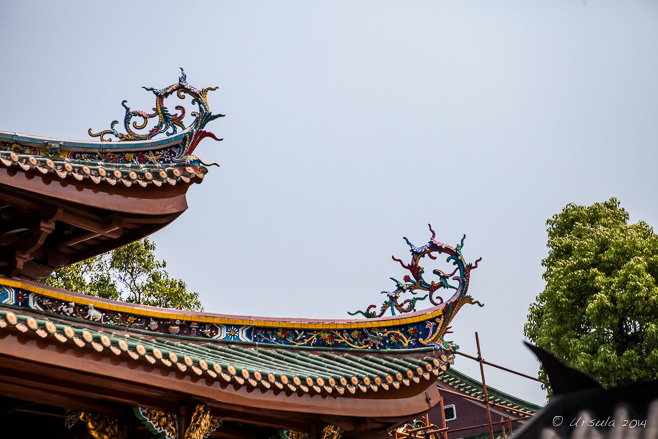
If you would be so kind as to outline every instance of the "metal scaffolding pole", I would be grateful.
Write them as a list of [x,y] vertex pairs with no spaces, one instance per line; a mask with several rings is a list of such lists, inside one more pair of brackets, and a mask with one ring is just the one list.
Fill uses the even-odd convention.
[[483,359],[481,353],[478,332],[475,332],[476,343],[478,356],[477,359],[479,363],[480,367],[484,396],[484,400],[486,405],[486,409],[489,427],[490,437],[491,439],[495,439],[494,435],[489,402],[485,379]]

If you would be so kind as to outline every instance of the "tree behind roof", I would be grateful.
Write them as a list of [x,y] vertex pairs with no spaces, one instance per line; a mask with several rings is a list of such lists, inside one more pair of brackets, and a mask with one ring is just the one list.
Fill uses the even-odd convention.
[[642,221],[628,225],[629,215],[614,197],[610,200],[587,207],[570,204],[547,221],[549,255],[542,263],[546,270],[543,276],[547,286],[530,307],[527,323],[524,328],[525,335],[534,343],[552,352],[563,361],[586,372],[605,385],[611,386],[652,379],[658,377],[658,237],[649,225]]
[[84,294],[132,303],[184,310],[202,311],[203,307],[196,292],[188,292],[186,284],[181,279],[171,279],[166,269],[166,262],[156,260],[154,252],[156,247],[154,243],[147,238],[114,250],[58,270],[41,282],[49,285]]

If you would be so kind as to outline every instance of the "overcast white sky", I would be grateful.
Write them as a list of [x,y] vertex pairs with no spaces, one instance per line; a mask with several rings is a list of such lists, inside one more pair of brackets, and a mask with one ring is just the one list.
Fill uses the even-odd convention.
[[[403,235],[420,247],[430,238],[426,223],[432,223],[440,240],[454,245],[467,233],[464,255],[470,263],[482,255],[481,267],[472,272],[471,294],[486,307],[465,306],[454,321],[452,339],[474,355],[474,331],[480,334],[485,359],[534,375],[538,365],[521,344],[528,306],[543,288],[541,260],[546,256],[545,220],[570,202],[589,204],[616,196],[635,220],[658,224],[656,149],[658,142],[658,2],[627,0],[465,1],[372,1],[62,2],[5,0],[0,3],[0,32],[2,95],[0,130],[85,140],[87,129],[105,130],[112,120],[123,118],[122,99],[134,109],[151,110],[154,99],[141,86],[163,87],[178,81],[178,66],[185,67],[189,82],[196,87],[221,86],[209,95],[211,110],[228,115],[209,126],[224,142],[203,141],[196,153],[206,161],[220,161],[203,183],[189,189],[189,210],[176,222],[154,236],[159,256],[167,260],[170,272],[200,294],[208,312],[289,317],[344,318],[347,311],[381,303],[380,291],[394,288],[389,278],[405,274],[390,255],[409,259]],[[540,404],[544,399],[538,385],[487,368],[487,383]],[[477,377],[478,365],[459,357],[455,367]]]

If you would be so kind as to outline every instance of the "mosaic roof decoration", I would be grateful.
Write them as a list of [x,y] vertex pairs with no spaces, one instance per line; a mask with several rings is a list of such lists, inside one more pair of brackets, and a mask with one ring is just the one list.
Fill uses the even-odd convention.
[[[381,291],[388,296],[378,313],[374,311],[377,306],[373,304],[366,309],[347,313],[351,315],[360,314],[367,318],[381,317],[389,310],[393,316],[397,312],[401,314],[416,311],[416,303],[428,298],[433,306],[438,306],[444,303],[443,298],[434,294],[441,288],[456,290],[451,299],[464,297],[468,289],[471,270],[477,268],[482,258],[477,259],[474,265],[465,263],[461,250],[464,244],[465,234],[456,248],[440,242],[435,239],[436,235],[430,223],[429,228],[432,234],[429,243],[422,247],[416,247],[405,237],[403,238],[409,246],[412,257],[408,265],[392,255],[392,259],[397,262],[404,268],[409,271],[411,275],[405,275],[402,282],[392,277],[397,287],[392,291]],[[436,253],[448,255],[447,262],[457,266],[452,273],[448,274],[439,269],[432,270],[434,275],[438,276],[438,283],[433,280],[428,282],[423,276],[425,270],[420,264],[420,260],[426,256],[433,260],[437,259]],[[428,292],[423,296],[414,297],[398,302],[402,294],[416,295],[418,291]],[[449,280],[456,281],[456,285]]]
[[[459,347],[443,338],[449,330],[449,322],[465,303],[483,305],[466,294],[470,278],[470,271],[478,266],[465,263],[461,253],[463,242],[455,248],[435,241],[434,234],[429,244],[419,249],[410,244],[412,251],[412,261],[408,266],[395,258],[402,266],[410,270],[415,280],[411,281],[409,276],[405,276],[405,282],[394,291],[378,316],[371,312],[372,304],[363,314],[371,318],[361,324],[351,320],[327,322],[263,319],[232,317],[210,317],[179,312],[153,312],[134,307],[105,303],[101,300],[50,291],[39,286],[0,280],[0,303],[63,316],[97,322],[102,324],[142,330],[152,334],[166,334],[239,343],[254,343],[262,345],[300,347],[319,349],[373,351],[400,351],[429,348],[452,352]],[[427,311],[412,313],[411,309],[402,316],[380,317],[403,292],[414,293],[415,289],[427,290],[431,303],[438,305]],[[450,276],[437,269],[433,271],[441,278],[439,283],[425,281],[422,276],[423,269],[417,262],[426,255],[433,259],[437,258],[434,253],[448,253],[448,261],[458,266]],[[438,288],[451,288],[456,291],[448,301],[433,297]],[[452,286],[447,279],[457,281]]]
[[[395,317],[396,311],[400,314],[412,313],[416,311],[416,303],[427,299],[435,307],[442,307],[444,315],[435,331],[442,334],[449,332],[449,324],[457,311],[464,303],[477,304],[482,308],[483,304],[467,295],[470,279],[470,272],[477,267],[482,258],[478,258],[474,264],[466,264],[461,251],[464,244],[465,234],[459,244],[455,247],[437,241],[435,232],[428,223],[432,235],[427,245],[420,247],[416,247],[405,237],[403,238],[410,247],[411,257],[410,263],[406,264],[394,256],[391,258],[411,273],[404,276],[403,282],[391,277],[397,286],[392,292],[382,291],[388,297],[381,306],[379,313],[375,311],[377,306],[373,304],[365,309],[347,313],[354,316],[360,314],[369,319],[382,317],[388,310]],[[425,270],[420,264],[421,259],[426,256],[435,261],[439,254],[447,254],[447,263],[451,263],[457,267],[449,275],[439,269],[435,269],[431,272],[438,277],[438,282],[433,280],[429,281],[423,277]],[[455,291],[445,303],[442,297],[435,294],[442,288]],[[428,293],[424,295],[408,298],[400,302],[402,294],[417,296],[419,291]],[[441,345],[447,348],[450,344],[442,340]]]
[[[187,83],[186,75],[181,67],[181,75],[178,82],[163,89],[144,87],[156,95],[156,103],[153,112],[131,111],[124,100],[122,104],[125,108],[124,125],[126,133],[121,133],[115,128],[119,121],[112,121],[110,129],[96,133],[89,130],[91,136],[100,138],[101,142],[69,141],[0,131],[0,163],[7,167],[18,166],[24,170],[53,175],[61,179],[73,178],[79,181],[89,180],[97,184],[103,182],[112,185],[120,183],[128,187],[134,185],[144,187],[151,186],[174,185],[178,182],[200,181],[208,171],[200,165],[210,165],[192,154],[202,139],[209,138],[219,141],[223,140],[205,129],[208,123],[225,115],[212,113],[209,109],[207,94],[218,87],[198,89]],[[166,100],[174,94],[183,101],[188,95],[195,110],[188,113],[195,119],[185,127],[186,110],[184,105],[175,105],[176,113],[171,113],[165,104]],[[116,137],[120,142],[112,142],[111,136]],[[148,132],[140,133],[144,129]]]
[[[458,347],[442,340],[445,317],[443,307],[428,313],[419,313],[406,319],[389,318],[359,323],[352,320],[326,322],[318,321],[265,319],[210,315],[152,308],[152,310],[76,294],[56,293],[41,285],[0,279],[0,305],[7,305],[83,321],[95,322],[102,325],[140,330],[152,335],[172,335],[199,340],[215,340],[230,343],[249,343],[285,347],[299,347],[330,350],[383,351],[402,351],[432,348],[450,351]],[[466,297],[452,307],[452,314],[464,304],[472,302]]]
[[[113,122],[111,129],[94,135],[104,140],[73,141],[0,131],[0,207],[4,219],[13,218],[0,224],[0,275],[33,279],[45,278],[56,269],[114,249],[149,235],[172,222],[187,209],[186,193],[193,184],[202,182],[210,166],[193,154],[202,138],[220,139],[205,129],[208,123],[222,116],[209,112],[208,92],[217,88],[196,89],[188,83],[184,71],[177,83],[163,89],[147,88],[157,96],[153,112],[130,111],[127,106],[124,120],[128,134],[118,133]],[[174,95],[181,99],[172,112],[167,107],[168,99]],[[112,135],[117,135],[118,142],[109,141]],[[139,134],[141,127],[148,132]]]
[[[179,82],[162,89],[158,89],[151,87],[142,87],[156,95],[156,106],[151,114],[140,110],[132,112],[125,99],[121,104],[125,108],[124,127],[127,133],[121,133],[114,127],[120,122],[116,120],[111,123],[111,128],[94,134],[90,128],[89,135],[93,137],[99,137],[101,141],[108,142],[112,140],[105,136],[114,136],[120,141],[127,141],[150,140],[159,134],[170,136],[177,134],[178,130],[183,130],[184,135],[180,150],[176,150],[176,155],[170,159],[176,161],[198,160],[199,159],[190,155],[203,138],[208,137],[221,142],[213,133],[203,130],[208,123],[225,115],[221,114],[212,114],[209,109],[207,98],[208,91],[215,91],[219,87],[212,87],[199,90],[187,83],[187,78],[182,66]],[[185,107],[178,105],[174,108],[180,112],[172,115],[163,102],[174,93],[182,101],[186,95],[192,96],[192,104],[198,106],[198,110],[191,113],[195,118],[187,129],[184,124]],[[156,123],[152,128],[148,127],[150,119],[155,119]],[[137,133],[138,130],[148,129],[147,133]]]

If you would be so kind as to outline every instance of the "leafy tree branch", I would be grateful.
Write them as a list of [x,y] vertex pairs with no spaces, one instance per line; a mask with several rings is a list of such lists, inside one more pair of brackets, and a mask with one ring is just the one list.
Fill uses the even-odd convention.
[[48,285],[76,292],[114,300],[120,300],[130,303],[185,310],[201,311],[203,308],[196,292],[188,292],[185,282],[179,279],[171,279],[166,269],[166,262],[157,260],[154,253],[156,245],[147,238],[115,250],[111,252],[88,259],[56,271],[42,282]]
[[568,205],[560,212],[547,221],[549,254],[541,263],[545,268],[544,279],[547,285],[530,307],[524,331],[529,340],[553,353],[563,361],[586,372],[605,385],[611,386],[652,379],[658,377],[658,237],[650,226],[643,221],[628,225],[629,215],[614,197],[607,201],[589,206]]

